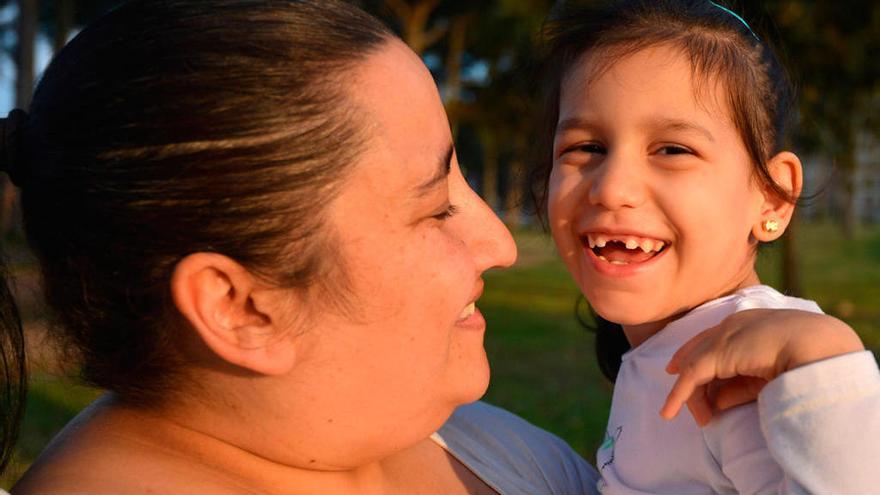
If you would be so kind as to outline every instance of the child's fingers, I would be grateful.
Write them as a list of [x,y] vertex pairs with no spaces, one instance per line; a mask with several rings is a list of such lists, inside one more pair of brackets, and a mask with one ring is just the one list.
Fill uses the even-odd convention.
[[687,362],[690,355],[700,347],[709,336],[709,332],[716,327],[711,327],[690,339],[677,350],[670,360],[666,368],[666,372],[672,374],[676,374],[680,372],[682,363]]
[[716,377],[711,363],[715,360],[705,358],[705,354],[703,358],[695,362],[691,362],[681,370],[679,376],[671,389],[663,406],[660,412],[661,417],[668,420],[673,418],[677,415],[681,408],[694,394],[698,387],[704,385]]
[[756,377],[739,376],[726,381],[719,385],[714,396],[713,405],[716,410],[726,410],[744,404],[755,401],[761,391],[768,381],[762,378]]
[[687,402],[687,406],[697,424],[701,427],[709,423],[713,414],[713,410],[709,400],[708,393],[706,385],[701,385],[696,388],[694,392]]

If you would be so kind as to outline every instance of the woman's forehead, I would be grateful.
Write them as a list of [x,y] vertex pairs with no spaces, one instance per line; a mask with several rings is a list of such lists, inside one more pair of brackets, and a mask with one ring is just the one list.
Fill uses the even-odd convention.
[[351,86],[353,100],[368,122],[365,148],[360,161],[371,168],[386,191],[395,194],[431,178],[435,172],[439,158],[447,155],[452,141],[447,118],[434,81],[428,70],[419,58],[401,42],[394,40],[364,61],[357,70]]

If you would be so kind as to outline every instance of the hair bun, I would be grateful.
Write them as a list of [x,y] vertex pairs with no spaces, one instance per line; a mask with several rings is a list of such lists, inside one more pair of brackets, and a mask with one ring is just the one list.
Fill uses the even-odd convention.
[[28,116],[24,110],[16,108],[9,112],[6,118],[0,120],[0,170],[5,172],[9,175],[11,182],[20,188],[25,178],[26,166],[23,162],[22,153],[22,138],[21,134]]

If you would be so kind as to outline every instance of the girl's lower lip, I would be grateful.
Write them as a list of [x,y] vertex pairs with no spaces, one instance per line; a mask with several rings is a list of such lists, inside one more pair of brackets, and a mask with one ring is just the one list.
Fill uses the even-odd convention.
[[478,308],[475,308],[474,313],[467,317],[456,321],[454,326],[458,327],[476,330],[484,330],[486,326],[485,320],[482,314]]
[[606,276],[623,278],[637,275],[648,269],[667,253],[670,247],[669,244],[661,251],[646,261],[638,263],[632,263],[624,265],[616,265],[598,258],[594,251],[585,242],[582,246],[586,253],[586,255],[592,265],[597,272]]

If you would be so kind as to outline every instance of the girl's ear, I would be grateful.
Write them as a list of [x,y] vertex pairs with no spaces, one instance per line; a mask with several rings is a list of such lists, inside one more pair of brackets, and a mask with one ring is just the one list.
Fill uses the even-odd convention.
[[[761,213],[757,224],[753,226],[752,233],[757,240],[763,242],[769,242],[780,238],[790,222],[794,212],[795,204],[774,194],[769,188],[763,192],[764,198],[761,208]],[[795,154],[787,151],[783,151],[772,157],[768,163],[768,169],[773,180],[794,199],[799,198],[803,185],[803,174],[801,162]]]
[[277,375],[287,372],[293,366],[295,355],[290,328],[290,316],[295,297],[286,296],[286,291],[264,285],[241,265],[230,258],[219,254],[202,252],[188,255],[175,266],[171,281],[172,298],[176,307],[208,348],[225,361],[260,374]]

